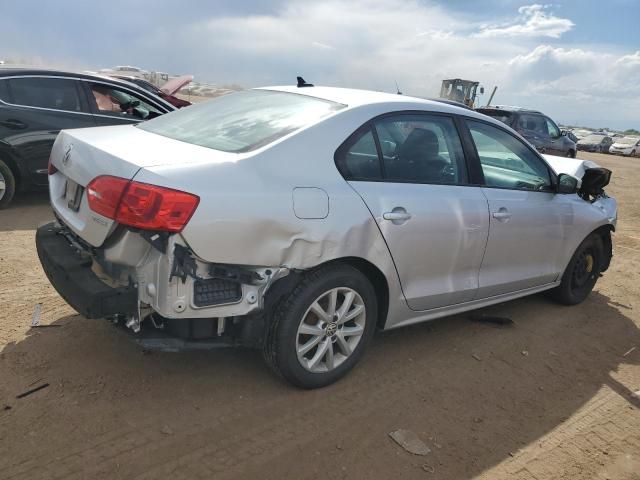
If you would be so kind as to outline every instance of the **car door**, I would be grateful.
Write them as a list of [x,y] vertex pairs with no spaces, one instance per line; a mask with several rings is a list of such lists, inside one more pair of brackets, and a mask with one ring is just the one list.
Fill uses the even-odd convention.
[[52,146],[60,130],[65,129],[92,127],[96,125],[93,117],[90,113],[84,97],[80,95],[77,80],[65,77],[33,76],[19,76],[0,79],[5,84],[3,90],[5,97],[0,108],[0,136],[29,176],[29,184],[46,186],[48,182],[47,169],[48,161]]
[[98,125],[122,125],[136,123],[162,115],[168,111],[134,89],[130,89],[105,82],[85,81],[84,84],[89,104],[94,114]]
[[553,155],[566,156],[568,148],[565,143],[560,129],[548,116],[541,116],[544,122],[543,126],[547,133],[547,144],[546,153]]
[[475,146],[484,177],[484,186],[482,190],[489,204],[490,218],[489,236],[479,276],[478,298],[484,298],[540,286],[553,282],[558,278],[567,226],[572,222],[572,208],[562,195],[555,194],[554,177],[545,161],[512,133],[491,124],[476,120],[467,120],[469,131]]
[[488,204],[479,187],[469,185],[465,158],[454,120],[451,116],[431,114],[408,114],[398,113],[376,119],[355,134],[337,153],[337,164],[345,177],[362,198],[373,215],[392,255],[408,306],[414,310],[425,310],[469,301],[475,296],[478,285],[478,274],[488,234]]

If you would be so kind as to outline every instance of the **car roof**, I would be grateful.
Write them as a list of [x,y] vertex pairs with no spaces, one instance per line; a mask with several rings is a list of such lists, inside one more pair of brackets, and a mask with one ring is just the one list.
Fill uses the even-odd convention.
[[164,107],[169,106],[172,111],[176,108],[160,97],[146,90],[132,82],[125,80],[112,77],[107,75],[82,72],[65,71],[61,70],[37,68],[20,66],[12,66],[2,65],[0,68],[0,78],[16,76],[44,76],[65,77],[106,82],[119,86],[135,90],[152,96],[156,102],[161,103]]
[[409,96],[402,94],[356,89],[335,87],[319,86],[300,87],[294,86],[274,86],[270,87],[261,87],[258,89],[286,92],[308,96],[338,103],[351,107],[356,107],[371,104],[409,104],[414,103],[422,109],[430,106],[437,111],[469,115],[472,111],[464,106],[456,105],[452,103]]
[[544,115],[543,112],[537,110],[521,107],[516,106],[512,106],[494,105],[496,106],[482,107],[478,107],[478,110],[482,110],[487,111],[487,110],[500,111],[504,111],[512,113],[516,112],[520,113],[524,113],[539,114]]

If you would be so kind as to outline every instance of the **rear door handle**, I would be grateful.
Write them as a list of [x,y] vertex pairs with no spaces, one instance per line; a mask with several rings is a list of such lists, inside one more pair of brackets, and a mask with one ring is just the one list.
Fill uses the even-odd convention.
[[404,212],[405,213],[399,212],[387,212],[383,214],[383,218],[386,220],[407,220],[411,218],[411,214]]
[[404,209],[405,208],[400,207],[396,207],[390,212],[383,212],[383,219],[391,221],[395,224],[399,224],[403,223],[408,220],[413,216]]
[[506,208],[502,207],[497,211],[492,213],[493,218],[494,218],[500,221],[508,221],[512,216],[512,215]]

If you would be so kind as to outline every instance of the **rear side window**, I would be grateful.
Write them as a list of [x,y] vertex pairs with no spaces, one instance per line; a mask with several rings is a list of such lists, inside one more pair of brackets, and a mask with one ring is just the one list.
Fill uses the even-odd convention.
[[358,132],[341,148],[336,157],[336,163],[339,170],[345,178],[352,180],[370,181],[374,181],[382,179],[381,167],[372,129],[369,125],[365,130]]
[[53,109],[69,111],[82,111],[81,104],[76,81],[71,79],[31,77],[13,78],[7,80],[11,103],[19,105]]
[[269,144],[286,135],[304,127],[314,124],[323,118],[345,107],[345,105],[300,94],[265,90],[248,90],[227,95],[180,110],[137,126],[141,129],[181,141],[217,150],[238,153],[250,151]]
[[401,115],[385,117],[375,122],[375,128],[379,138],[382,152],[384,177],[388,181],[443,184],[460,184],[466,182],[466,168],[461,143],[452,118],[426,114],[422,115]]

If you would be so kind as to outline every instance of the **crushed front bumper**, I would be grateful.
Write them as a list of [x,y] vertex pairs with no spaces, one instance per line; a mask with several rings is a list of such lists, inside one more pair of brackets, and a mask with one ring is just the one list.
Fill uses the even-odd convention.
[[118,314],[131,315],[136,314],[138,306],[138,293],[136,287],[123,287],[113,288],[102,282],[92,270],[92,258],[75,245],[65,234],[64,230],[53,221],[38,228],[36,234],[36,245],[39,258],[45,273],[56,290],[74,309],[87,318],[104,318]]

